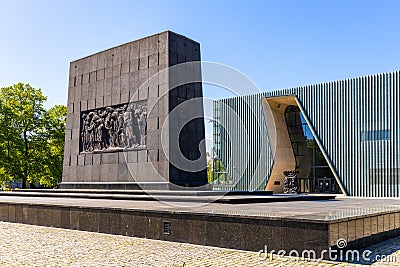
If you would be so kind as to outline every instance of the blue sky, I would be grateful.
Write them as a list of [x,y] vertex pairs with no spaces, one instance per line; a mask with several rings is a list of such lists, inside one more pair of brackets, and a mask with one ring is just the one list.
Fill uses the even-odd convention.
[[[165,30],[171,30],[200,42],[202,59],[230,65],[250,77],[259,87],[261,91],[266,91],[372,74],[399,70],[400,59],[399,36],[400,22],[399,15],[400,1],[323,1],[311,0],[291,1],[280,0],[274,1],[119,1],[40,1],[6,1],[0,0],[0,86],[7,86],[21,81],[41,89],[48,97],[47,106],[66,103],[69,62],[105,49]],[[204,95],[215,98],[228,96],[225,92],[215,87],[207,87]]]

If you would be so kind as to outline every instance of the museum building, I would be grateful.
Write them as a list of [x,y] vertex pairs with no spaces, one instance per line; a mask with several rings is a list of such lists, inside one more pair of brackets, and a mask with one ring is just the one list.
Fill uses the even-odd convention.
[[294,170],[298,172],[300,193],[342,193],[349,196],[370,197],[400,197],[400,179],[399,175],[400,157],[399,127],[400,123],[399,71],[390,73],[380,74],[281,90],[223,99],[214,101],[213,111],[214,121],[213,131],[214,145],[214,183],[230,190],[271,190],[277,193],[283,192],[284,176],[283,171]]

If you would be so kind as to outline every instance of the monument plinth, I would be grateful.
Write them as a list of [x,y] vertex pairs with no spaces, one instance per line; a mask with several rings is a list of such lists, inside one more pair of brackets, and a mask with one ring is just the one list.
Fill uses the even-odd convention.
[[[197,116],[178,131],[175,123],[170,123],[169,114],[178,106],[189,100],[202,98],[201,67],[191,68],[191,75],[198,78],[194,81],[184,84],[170,82],[183,72],[170,72],[171,67],[183,63],[200,61],[200,44],[190,39],[172,32],[167,31],[103,51],[87,57],[71,62],[69,76],[67,122],[63,174],[61,188],[102,189],[168,189],[172,184],[189,187],[207,185],[205,149],[205,144],[201,141],[205,138],[202,100],[190,105],[190,112],[196,111]],[[191,171],[174,164],[170,159],[178,157],[199,161],[201,168]],[[176,139],[180,141],[176,144],[172,141]],[[168,137],[162,138],[162,133]]]

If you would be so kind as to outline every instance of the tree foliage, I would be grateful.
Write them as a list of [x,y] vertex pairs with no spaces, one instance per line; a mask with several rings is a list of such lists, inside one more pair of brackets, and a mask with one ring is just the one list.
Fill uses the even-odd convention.
[[47,110],[43,106],[47,98],[42,93],[40,89],[36,89],[27,84],[19,83],[12,86],[0,88],[0,180],[2,183],[14,180],[21,181],[24,189],[28,183],[35,184],[39,182],[43,185],[49,187],[57,186],[61,179],[66,112],[66,107],[62,105],[57,105]]
[[215,156],[211,157],[207,151],[207,173],[208,183],[214,183],[216,179],[218,183],[223,182],[221,183],[226,183],[229,179],[227,175],[226,170],[221,160]]

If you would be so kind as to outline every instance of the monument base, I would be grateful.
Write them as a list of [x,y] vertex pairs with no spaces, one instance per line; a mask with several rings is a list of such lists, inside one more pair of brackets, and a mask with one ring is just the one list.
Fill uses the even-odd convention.
[[[119,199],[103,197],[96,199],[69,194],[53,197],[49,194],[37,192],[14,192],[0,192],[0,221],[30,224],[137,237],[222,247],[244,250],[257,251],[263,250],[267,245],[269,251],[282,249],[286,251],[295,250],[300,252],[304,250],[314,250],[319,257],[323,250],[336,249],[339,241],[344,240],[348,243],[345,249],[358,249],[400,235],[400,206],[398,200],[392,199],[337,198],[336,200],[321,200],[315,201],[308,197],[300,201],[282,202],[254,203],[255,196],[245,197],[253,200],[239,205],[227,203],[210,203],[206,205],[189,200],[201,198],[205,192],[193,192],[193,197],[188,197],[189,192],[167,191],[174,196],[164,196],[163,201],[150,201]],[[281,197],[295,199],[302,195],[282,196]],[[280,196],[266,196],[257,197],[279,199]],[[236,195],[221,197],[234,200]]]
[[108,182],[107,183],[97,182],[84,182],[80,183],[72,182],[62,182],[59,187],[61,189],[90,189],[113,190],[169,190],[169,182],[145,182],[141,183],[133,182],[116,182],[112,183]]

